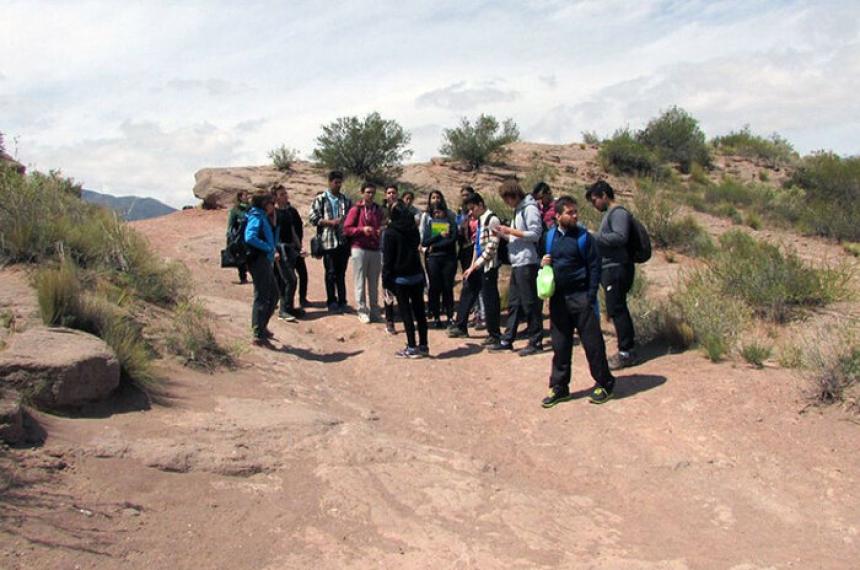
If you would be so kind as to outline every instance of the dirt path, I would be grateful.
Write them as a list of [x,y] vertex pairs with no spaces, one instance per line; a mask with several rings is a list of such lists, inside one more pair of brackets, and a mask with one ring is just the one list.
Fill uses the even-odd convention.
[[[860,511],[856,485],[860,466],[860,429],[837,410],[799,412],[805,405],[803,384],[783,370],[753,370],[733,364],[713,365],[695,352],[662,357],[619,375],[619,399],[599,408],[581,398],[548,411],[541,409],[551,354],[527,358],[481,353],[475,338],[463,343],[431,331],[432,360],[402,362],[393,356],[404,336],[387,337],[380,325],[362,326],[354,316],[325,317],[314,308],[306,322],[273,325],[281,351],[247,350],[239,370],[207,376],[168,363],[166,400],[147,411],[136,411],[134,400],[116,402],[122,410],[86,418],[38,417],[50,436],[42,448],[17,452],[19,482],[0,502],[0,568],[536,568],[855,568],[860,557]],[[252,289],[232,284],[236,274],[216,268],[225,213],[189,211],[138,224],[160,252],[188,264],[224,338],[246,338]],[[576,348],[573,389],[589,389],[583,354]],[[311,299],[321,299],[321,264],[311,261]]]

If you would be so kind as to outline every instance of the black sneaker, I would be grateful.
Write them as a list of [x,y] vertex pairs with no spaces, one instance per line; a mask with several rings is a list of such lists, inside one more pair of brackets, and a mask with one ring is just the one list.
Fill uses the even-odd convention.
[[421,354],[422,357],[429,357],[429,347],[426,345],[418,345],[417,348],[417,352]]
[[632,351],[620,351],[608,359],[609,367],[612,371],[634,366],[640,362],[635,351],[631,350]]
[[440,330],[446,328],[441,320],[442,319],[437,318],[434,322],[433,328],[438,329]]
[[455,325],[447,328],[447,336],[450,338],[467,338],[468,336],[467,331],[460,328]]
[[390,335],[396,335],[397,333],[394,322],[390,321],[386,323],[386,333]]
[[543,349],[542,345],[528,345],[519,351],[519,356],[524,357],[532,355],[542,353]]
[[561,391],[560,389],[554,388],[550,388],[548,394],[542,401],[542,408],[550,408],[559,403],[571,400],[572,396],[568,390]]
[[501,341],[499,337],[491,336],[487,336],[481,343],[481,345],[486,346],[491,346],[501,344]]
[[613,395],[613,391],[605,389],[599,386],[593,390],[589,396],[589,401],[594,404],[602,404],[612,399]]
[[509,351],[513,351],[513,347],[511,344],[504,341],[501,341],[497,343],[489,346],[487,350],[495,352]]

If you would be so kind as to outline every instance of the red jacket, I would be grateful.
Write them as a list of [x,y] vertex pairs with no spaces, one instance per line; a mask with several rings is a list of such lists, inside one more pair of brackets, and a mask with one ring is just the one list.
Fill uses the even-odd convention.
[[[352,247],[367,250],[379,251],[380,247],[380,233],[383,221],[383,212],[381,207],[374,203],[368,207],[362,201],[354,205],[347,214],[344,224],[343,232],[346,237],[350,238]],[[370,235],[365,235],[362,229],[366,226],[371,226],[374,230]]]

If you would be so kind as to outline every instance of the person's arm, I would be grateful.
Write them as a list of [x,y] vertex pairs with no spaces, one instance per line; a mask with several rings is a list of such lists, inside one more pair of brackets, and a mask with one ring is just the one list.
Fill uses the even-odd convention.
[[382,247],[383,253],[382,257],[383,261],[382,268],[382,281],[383,287],[389,290],[393,290],[393,265],[395,257],[395,240],[388,236],[387,236],[382,239]]
[[359,213],[359,209],[356,205],[349,209],[344,222],[343,232],[345,236],[351,238],[363,233],[362,228],[358,228],[358,222],[360,217]]
[[324,199],[325,198],[321,195],[315,198],[311,205],[308,215],[308,221],[311,226],[318,227],[321,223],[324,217],[324,208],[322,200],[320,198]]
[[586,238],[586,261],[588,268],[588,297],[589,301],[592,305],[596,303],[601,277],[601,258],[592,235],[588,234]]
[[256,216],[250,216],[245,231],[245,243],[251,246],[266,253],[274,252],[272,245],[258,237],[262,221],[260,217]]
[[[493,260],[499,247],[499,234],[495,231],[500,225],[500,219],[496,216],[491,216],[487,223],[487,228],[489,237],[480,257],[473,262],[473,267],[478,268]],[[480,240],[482,236],[478,235],[475,239]]]
[[236,208],[231,208],[228,214],[227,227],[226,233],[229,237],[229,235],[236,222],[238,216]]
[[599,232],[596,238],[599,245],[613,248],[623,246],[627,244],[629,239],[630,219],[630,214],[625,208],[615,207],[608,215],[608,224],[604,231]]

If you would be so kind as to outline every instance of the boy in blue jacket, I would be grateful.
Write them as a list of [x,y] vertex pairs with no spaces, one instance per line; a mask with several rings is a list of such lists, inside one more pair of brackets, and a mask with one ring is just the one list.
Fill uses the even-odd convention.
[[247,214],[247,220],[244,237],[248,253],[248,268],[252,275],[254,290],[252,317],[253,344],[260,346],[269,346],[269,339],[274,335],[268,329],[268,323],[277,304],[278,296],[278,288],[273,269],[273,265],[277,255],[275,245],[274,231],[270,220],[274,213],[275,208],[273,196],[267,192],[253,195],[250,209]]
[[555,291],[550,300],[551,339],[553,352],[549,395],[541,401],[544,408],[550,408],[561,402],[570,400],[571,362],[574,330],[578,331],[588,361],[591,374],[597,384],[588,397],[592,403],[601,404],[612,398],[615,381],[608,366],[604,341],[600,327],[597,299],[601,270],[601,260],[594,241],[586,229],[577,224],[577,204],[574,198],[562,195],[556,202],[557,228],[548,234],[546,248],[547,254],[541,259],[541,266],[552,265],[555,278]]

